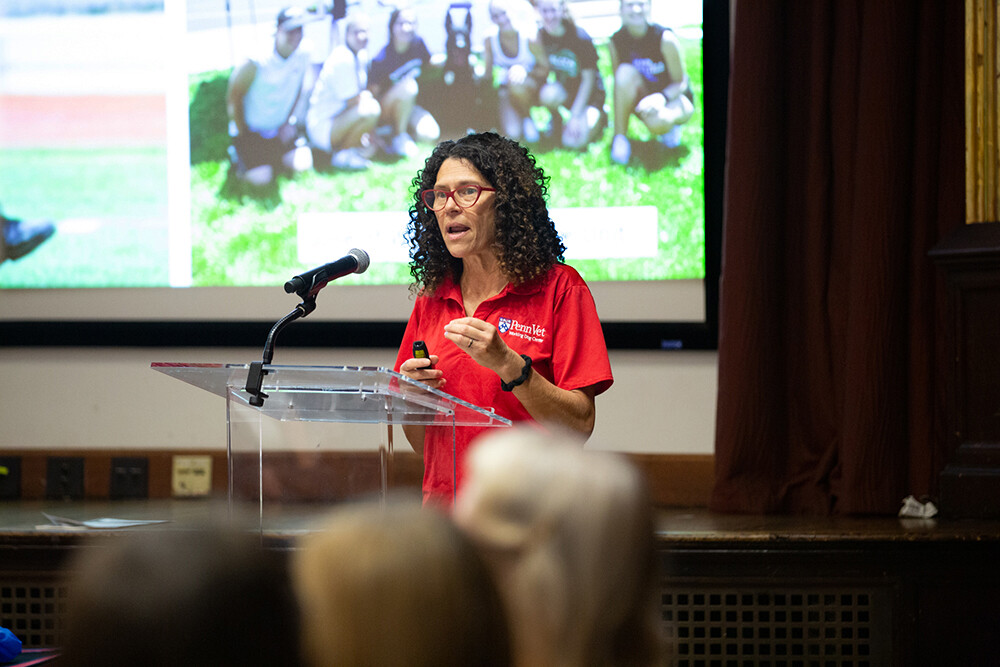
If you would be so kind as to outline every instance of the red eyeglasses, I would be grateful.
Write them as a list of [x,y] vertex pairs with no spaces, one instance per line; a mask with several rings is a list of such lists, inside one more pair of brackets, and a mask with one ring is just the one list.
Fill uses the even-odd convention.
[[495,192],[495,188],[482,186],[475,184],[468,184],[451,191],[436,189],[428,189],[421,192],[421,200],[430,211],[441,211],[445,206],[450,196],[460,208],[468,208],[476,204],[484,191]]

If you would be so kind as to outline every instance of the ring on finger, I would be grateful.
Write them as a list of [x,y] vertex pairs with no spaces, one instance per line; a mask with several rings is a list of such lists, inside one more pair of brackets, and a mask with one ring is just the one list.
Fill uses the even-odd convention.
[[470,338],[469,343],[467,346],[467,348],[471,348],[472,345],[474,341],[474,339]]

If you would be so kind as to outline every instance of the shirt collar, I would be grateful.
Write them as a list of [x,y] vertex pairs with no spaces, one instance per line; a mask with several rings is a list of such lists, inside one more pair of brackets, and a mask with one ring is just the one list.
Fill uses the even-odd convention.
[[[501,298],[507,294],[528,295],[534,294],[542,291],[544,283],[549,275],[548,271],[537,278],[518,285],[514,285],[508,282],[506,286],[495,296],[488,300]],[[441,285],[435,292],[433,296],[443,300],[452,299],[461,305],[462,301],[461,288],[450,275],[443,280]]]

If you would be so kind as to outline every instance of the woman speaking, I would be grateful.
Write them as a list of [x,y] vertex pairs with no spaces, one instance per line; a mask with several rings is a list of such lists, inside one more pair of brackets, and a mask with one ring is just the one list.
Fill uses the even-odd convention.
[[[563,262],[564,247],[546,208],[548,179],[525,147],[494,133],[482,133],[440,143],[413,180],[414,194],[406,236],[409,243],[415,302],[394,367],[403,374],[517,422],[529,421],[588,439],[595,424],[595,396],[610,388],[613,380],[605,342],[591,292],[578,273]],[[404,426],[408,441],[424,457],[423,502],[451,505],[462,474],[462,460],[470,444],[484,428],[456,428],[454,448],[450,426]],[[426,358],[414,358],[413,342],[423,340],[431,354]]]

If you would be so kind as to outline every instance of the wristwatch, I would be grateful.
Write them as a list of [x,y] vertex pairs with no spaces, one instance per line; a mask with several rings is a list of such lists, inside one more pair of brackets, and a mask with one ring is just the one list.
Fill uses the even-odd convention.
[[509,382],[504,382],[501,378],[501,391],[510,392],[516,387],[524,383],[528,378],[531,370],[532,360],[528,355],[520,354],[525,363],[520,376],[517,378]]

